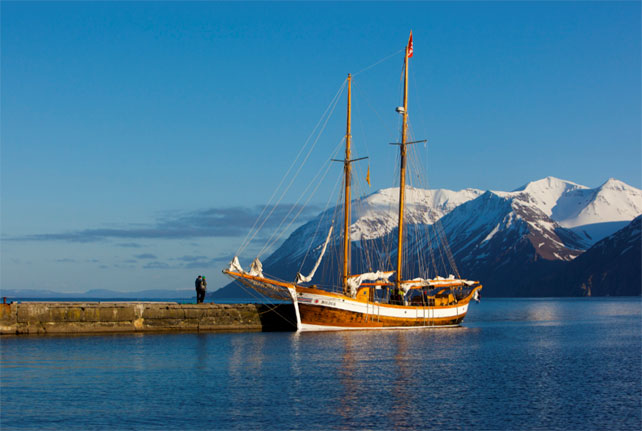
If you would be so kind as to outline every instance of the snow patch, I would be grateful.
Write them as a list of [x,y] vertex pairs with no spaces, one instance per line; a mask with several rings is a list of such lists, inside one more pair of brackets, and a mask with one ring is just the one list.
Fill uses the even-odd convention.
[[500,224],[498,223],[493,229],[481,242],[482,244],[487,242],[488,241],[498,232]]

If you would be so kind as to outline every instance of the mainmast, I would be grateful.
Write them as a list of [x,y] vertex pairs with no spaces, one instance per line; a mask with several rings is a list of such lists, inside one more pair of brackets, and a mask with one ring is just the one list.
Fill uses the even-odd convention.
[[402,276],[403,248],[404,207],[405,193],[406,171],[407,130],[407,123],[408,111],[407,107],[408,101],[408,59],[413,55],[412,36],[411,31],[409,41],[406,47],[404,61],[404,84],[403,107],[402,113],[403,117],[403,121],[400,148],[400,178],[399,201],[398,228],[398,246],[396,287],[398,292],[401,288]]
[[343,293],[346,295],[349,289],[347,283],[349,275],[350,263],[350,236],[349,232],[350,226],[350,193],[351,171],[351,110],[351,74],[348,74],[347,83],[348,92],[347,95],[347,122],[345,139],[346,143],[344,167],[345,197],[344,222],[343,264],[342,280],[343,282]]

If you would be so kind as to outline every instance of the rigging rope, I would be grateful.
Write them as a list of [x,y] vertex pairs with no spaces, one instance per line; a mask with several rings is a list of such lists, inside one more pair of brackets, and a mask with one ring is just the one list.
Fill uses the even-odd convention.
[[[325,220],[326,212],[334,195],[342,177],[338,176],[336,181],[331,193],[330,193],[327,201],[325,207],[322,212],[322,216],[317,226],[314,235],[311,237],[313,238],[302,260],[299,268],[299,272],[301,272],[306,260],[309,253],[314,246],[319,229]],[[333,229],[336,219],[336,218],[332,218],[331,226]]]
[[[279,184],[257,218],[254,224],[237,250],[236,255],[240,255],[252,241],[272,214],[287,192],[300,171],[302,166],[305,164],[327,124],[347,83],[347,80],[344,81],[327,107],[303,145],[292,163],[282,178]],[[299,166],[299,168],[286,188],[282,193],[277,203],[273,205],[269,213],[258,227],[256,227],[259,221],[262,217],[281,187],[291,171],[296,164],[304,150],[325,118],[325,121],[322,127],[303,161]]]
[[[257,257],[259,257],[268,249],[274,245],[296,220],[322,183],[323,179],[326,177],[331,165],[331,159],[327,159],[326,164],[325,171],[320,170],[306,187],[300,197],[290,209],[277,228],[273,232],[268,242],[260,251]],[[309,194],[308,198],[296,214],[284,229],[280,230],[283,225],[294,209],[301,200],[308,190],[314,183],[316,185],[311,194]],[[332,157],[336,154],[343,141],[343,138],[336,147]],[[323,171],[323,174],[319,180],[317,179]],[[292,182],[287,187],[291,186]]]
[[406,50],[404,48],[391,54],[368,66],[361,70],[356,73],[352,74],[353,77],[358,75],[380,64]]

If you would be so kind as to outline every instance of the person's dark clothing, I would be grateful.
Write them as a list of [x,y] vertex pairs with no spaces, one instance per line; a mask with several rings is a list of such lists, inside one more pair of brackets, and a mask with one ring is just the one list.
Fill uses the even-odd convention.
[[197,291],[197,303],[203,303],[205,298],[205,293],[206,293],[204,289],[201,289]]
[[203,303],[205,296],[205,292],[204,281],[201,276],[198,276],[196,280],[195,279],[195,284],[197,300],[197,304],[199,303]]
[[201,287],[201,297],[200,302],[203,303],[205,298],[207,286],[207,284],[206,280],[203,276]]

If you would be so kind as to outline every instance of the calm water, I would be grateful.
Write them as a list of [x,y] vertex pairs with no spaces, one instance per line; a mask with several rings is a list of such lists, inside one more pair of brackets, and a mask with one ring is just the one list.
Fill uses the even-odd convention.
[[641,298],[620,299],[485,300],[471,308],[465,327],[453,329],[369,332],[304,333],[234,333],[65,337],[14,337],[1,339],[1,429],[12,429],[376,429],[488,429],[639,430],[642,423]]

